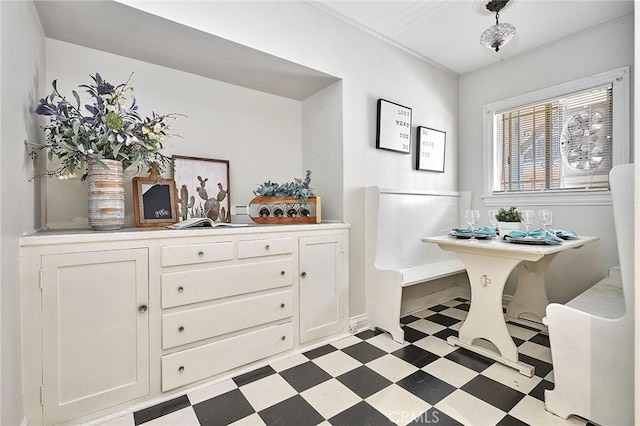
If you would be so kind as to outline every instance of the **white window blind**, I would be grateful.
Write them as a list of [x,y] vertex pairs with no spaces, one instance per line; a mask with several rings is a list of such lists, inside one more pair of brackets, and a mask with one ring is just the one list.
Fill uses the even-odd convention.
[[608,174],[612,166],[613,138],[613,84],[607,84],[572,93],[531,105],[523,106],[494,114],[494,143],[496,166],[499,175],[493,193],[501,193],[526,191],[591,189],[608,188]]

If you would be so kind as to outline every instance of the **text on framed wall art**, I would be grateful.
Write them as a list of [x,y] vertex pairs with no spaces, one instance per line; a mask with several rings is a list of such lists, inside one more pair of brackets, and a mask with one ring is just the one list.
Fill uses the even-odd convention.
[[412,109],[383,99],[378,99],[377,110],[377,125],[376,148],[400,152],[410,154],[411,137]]
[[417,129],[417,142],[416,165],[416,170],[422,170],[444,172],[446,132],[425,127],[419,126]]

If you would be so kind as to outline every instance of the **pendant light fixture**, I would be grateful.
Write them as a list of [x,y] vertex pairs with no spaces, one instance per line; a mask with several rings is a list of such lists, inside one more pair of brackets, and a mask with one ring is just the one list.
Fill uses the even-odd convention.
[[496,24],[485,30],[480,37],[480,44],[485,47],[493,49],[498,52],[500,48],[511,40],[516,33],[516,29],[512,24],[506,23],[499,23],[499,11],[506,6],[509,0],[492,0],[487,3],[486,8],[490,11],[496,13]]

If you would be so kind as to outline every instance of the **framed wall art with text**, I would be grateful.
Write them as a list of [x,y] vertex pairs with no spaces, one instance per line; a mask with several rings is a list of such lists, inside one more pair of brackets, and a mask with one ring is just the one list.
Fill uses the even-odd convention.
[[411,137],[412,109],[383,99],[378,99],[377,108],[377,123],[376,148],[410,154]]
[[446,132],[426,127],[419,126],[417,130],[416,170],[434,171],[439,172],[444,172],[445,154]]

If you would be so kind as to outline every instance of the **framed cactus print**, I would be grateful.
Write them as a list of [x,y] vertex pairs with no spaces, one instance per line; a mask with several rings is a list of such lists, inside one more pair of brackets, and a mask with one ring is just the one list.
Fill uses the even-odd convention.
[[216,222],[230,223],[231,219],[230,208],[231,204],[229,190],[230,183],[229,176],[229,160],[223,160],[173,155],[172,159],[174,163],[174,179],[177,189],[178,216],[180,220],[199,217],[207,217]]

